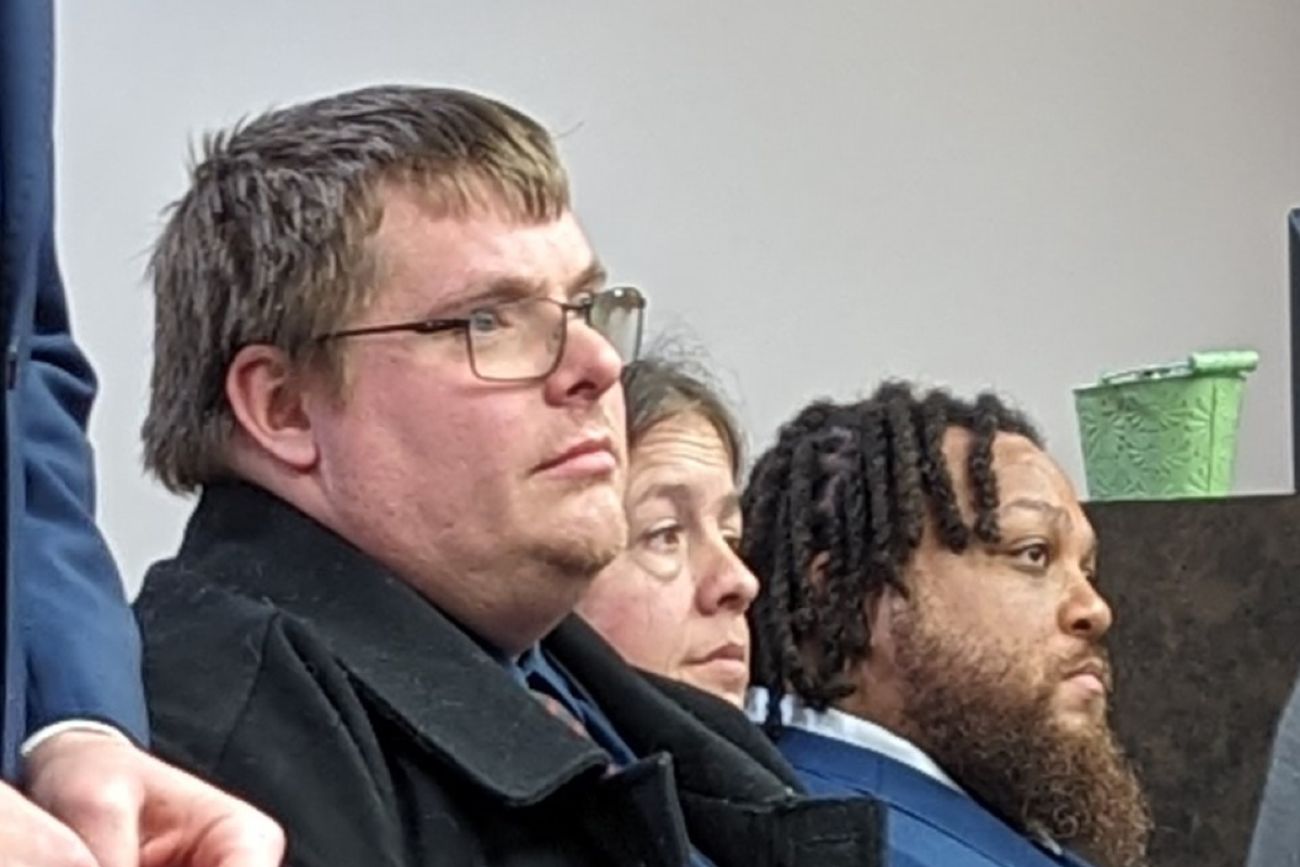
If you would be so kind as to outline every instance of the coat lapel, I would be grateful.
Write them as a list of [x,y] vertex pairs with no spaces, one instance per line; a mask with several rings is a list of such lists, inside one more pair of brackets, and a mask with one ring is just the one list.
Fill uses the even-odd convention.
[[[205,559],[215,582],[247,595],[272,602],[321,638],[367,699],[423,748],[511,806],[533,805],[578,776],[602,776],[609,762],[603,751],[556,720],[477,643],[409,586],[345,540],[265,491],[244,484],[224,484],[207,488],[190,524],[182,550],[186,557]],[[249,568],[249,555],[262,560]]]

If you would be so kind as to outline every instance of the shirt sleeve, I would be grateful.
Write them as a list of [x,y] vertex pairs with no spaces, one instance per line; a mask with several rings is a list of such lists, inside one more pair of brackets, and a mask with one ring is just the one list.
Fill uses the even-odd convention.
[[92,720],[69,719],[49,725],[30,735],[20,747],[20,756],[25,759],[42,744],[58,735],[72,731],[102,735],[128,743],[131,741],[116,727]]

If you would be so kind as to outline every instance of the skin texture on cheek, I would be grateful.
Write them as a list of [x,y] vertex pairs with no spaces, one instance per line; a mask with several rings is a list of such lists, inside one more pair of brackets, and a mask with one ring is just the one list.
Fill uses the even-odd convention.
[[667,676],[681,678],[680,661],[683,656],[681,640],[691,614],[689,593],[682,593],[678,582],[660,583],[636,566],[626,550],[601,574],[578,606],[579,613],[589,620],[632,665]]
[[718,694],[735,703],[741,702],[747,681],[749,639],[744,613],[758,586],[730,547],[727,538],[739,538],[739,514],[730,456],[712,423],[690,412],[661,422],[643,435],[632,456],[625,504],[629,521],[628,546],[598,578],[577,608],[632,664]]
[[[621,498],[624,476],[623,409],[616,353],[576,317],[555,371],[544,380],[506,383],[482,381],[469,368],[464,332],[382,334],[352,339],[346,347],[350,386],[346,400],[316,417],[326,523],[386,564],[455,619],[504,650],[515,651],[532,644],[564,617],[599,570],[613,558],[626,538]],[[433,218],[415,201],[396,196],[387,201],[376,244],[382,251],[384,281],[357,327],[457,314],[488,287],[509,284],[551,299],[565,299],[593,268],[594,255],[572,214],[544,224],[520,224],[486,216],[463,219]],[[547,473],[541,468],[580,445],[604,439],[614,469]]]
[[927,611],[927,620],[935,624],[957,644],[969,648],[979,648],[986,661],[998,660],[1009,678],[1013,670],[1019,678],[1037,683],[1043,683],[1046,646],[1051,640],[1055,618],[1050,606],[1045,606],[1040,594],[1019,592],[982,552],[973,550],[958,554],[945,550],[930,550],[924,556],[924,565],[915,569],[912,595],[918,608]]
[[[994,465],[999,491],[998,521],[1001,540],[995,543],[974,542],[965,552],[948,551],[928,530],[910,570],[935,619],[972,646],[980,647],[984,656],[1050,696],[1050,704],[1061,717],[1096,721],[1104,716],[1105,696],[1080,689],[1081,679],[1066,683],[1067,675],[1084,665],[1096,663],[1105,668],[1101,644],[1111,615],[1090,585],[1088,572],[1094,567],[1096,540],[1069,481],[1045,452],[1024,437],[1003,434],[994,439]],[[970,438],[966,431],[951,431],[944,446],[954,472],[963,465]],[[957,472],[959,500],[969,501],[969,492]],[[1108,670],[1101,672],[1101,680],[1108,680]]]

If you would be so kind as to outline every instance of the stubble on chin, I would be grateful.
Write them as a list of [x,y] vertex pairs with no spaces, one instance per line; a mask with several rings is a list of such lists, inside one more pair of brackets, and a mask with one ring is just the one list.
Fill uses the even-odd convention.
[[623,551],[627,543],[628,528],[620,495],[612,488],[608,491],[584,491],[590,502],[582,503],[567,514],[561,506],[542,511],[543,517],[534,531],[533,554],[551,570],[573,582],[586,586]]

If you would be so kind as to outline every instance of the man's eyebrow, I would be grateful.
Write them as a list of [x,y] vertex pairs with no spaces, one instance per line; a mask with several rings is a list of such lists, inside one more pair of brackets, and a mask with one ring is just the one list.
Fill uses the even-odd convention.
[[[473,308],[547,296],[544,281],[528,279],[517,275],[487,275],[477,280],[473,280],[463,295],[450,302],[445,302],[439,307],[451,311],[463,311]],[[566,300],[579,293],[595,291],[601,288],[607,279],[607,272],[599,260],[593,260],[584,270],[565,286],[564,295]]]
[[544,288],[541,282],[517,276],[492,275],[473,281],[463,294],[450,302],[445,302],[440,306],[444,309],[455,311],[463,311],[473,308],[537,297],[543,294]]
[[[1071,532],[1073,525],[1073,519],[1069,511],[1059,506],[1035,498],[1022,498],[1005,503],[999,511],[1023,510],[1040,514],[1054,524],[1063,524],[1063,532]],[[1090,541],[1082,562],[1089,564],[1095,570],[1099,551],[1099,540],[1095,533],[1089,528]]]
[[608,274],[602,263],[597,259],[593,258],[592,262],[575,278],[569,282],[566,288],[566,297],[571,298],[575,295],[586,292],[594,292],[603,288],[608,279]]
[[1057,520],[1066,515],[1065,510],[1046,501],[1032,498],[1019,498],[1002,505],[998,512],[1005,512],[1015,510],[1025,510],[1039,513],[1052,520]]

